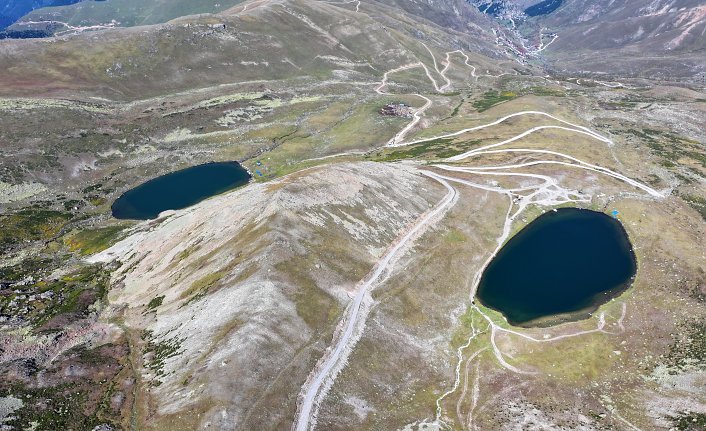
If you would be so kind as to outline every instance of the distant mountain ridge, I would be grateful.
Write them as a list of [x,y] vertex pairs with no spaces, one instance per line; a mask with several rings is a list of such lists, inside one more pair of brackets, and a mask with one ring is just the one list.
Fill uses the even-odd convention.
[[494,18],[501,23],[515,26],[523,24],[533,24],[555,31],[561,29],[565,30],[555,45],[556,49],[567,42],[571,43],[572,49],[591,48],[614,48],[637,44],[655,42],[654,50],[679,50],[702,49],[706,41],[706,2],[699,0],[502,0],[468,0],[480,11]]
[[[706,2],[701,0],[469,0],[470,3],[492,20],[499,43],[508,47],[508,53],[525,62],[542,62],[553,69],[565,73],[595,72],[668,77],[676,73],[680,76],[692,76],[706,72],[706,57],[702,54],[706,46]],[[541,47],[541,56],[526,55],[535,47]]]
[[[84,28],[110,26],[129,27],[143,25],[160,24],[184,16],[208,13],[219,13],[239,4],[244,0],[82,0],[37,0],[38,2],[51,3],[44,6],[57,6],[57,2],[63,2],[62,7],[45,7],[33,8],[24,16],[8,28],[12,30],[44,30],[55,33],[76,27],[80,33]],[[23,0],[10,0],[21,3]],[[56,27],[57,23],[65,28]]]
[[497,17],[504,18],[510,17],[517,18],[521,18],[538,16],[550,14],[562,6],[565,0],[484,0],[469,0],[469,2],[476,6],[483,13]]
[[4,0],[7,2],[0,6],[0,30],[3,30],[8,27],[28,13],[36,9],[55,6],[62,6],[74,4],[83,0]]
[[601,49],[641,45],[644,50],[648,44],[650,50],[663,51],[703,49],[706,45],[706,3],[700,0],[618,0],[606,1],[570,0],[554,14],[548,15],[541,24],[572,29],[572,33],[566,33],[557,46],[565,43],[584,48],[588,47]]
[[[693,76],[706,73],[706,56],[697,54],[706,49],[706,3],[702,0],[432,0],[422,2],[410,0],[361,0],[391,11],[400,10],[413,16],[421,22],[431,22],[464,34],[472,34],[485,42],[476,47],[479,53],[492,56],[500,52],[522,63],[538,65],[566,74],[595,73],[637,76]],[[31,0],[31,7],[61,3],[72,4],[58,7],[45,7],[33,10],[10,26],[4,37],[15,38],[71,35],[97,29],[160,24],[185,16],[201,14],[221,14],[243,2],[242,0]],[[24,0],[10,0],[8,4],[0,9],[0,13],[5,14]]]

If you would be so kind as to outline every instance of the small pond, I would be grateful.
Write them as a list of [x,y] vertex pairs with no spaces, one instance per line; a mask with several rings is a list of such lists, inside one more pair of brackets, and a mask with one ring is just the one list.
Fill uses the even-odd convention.
[[506,243],[484,271],[477,292],[477,298],[481,303],[502,313],[511,324],[521,326],[547,326],[565,321],[586,318],[602,304],[626,290],[631,284],[637,269],[636,259],[626,232],[618,220],[603,213],[575,208],[564,208],[545,213],[529,224]]
[[119,219],[134,219],[143,220],[156,218],[162,211],[181,209],[199,202],[207,198],[249,183],[250,176],[246,169],[236,162],[215,162],[195,166],[163,175],[148,181],[126,192],[117,199],[111,207],[113,216]]

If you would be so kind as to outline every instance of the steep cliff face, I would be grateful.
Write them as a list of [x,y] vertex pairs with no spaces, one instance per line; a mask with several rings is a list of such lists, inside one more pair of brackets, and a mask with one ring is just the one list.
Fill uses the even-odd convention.
[[706,28],[706,5],[696,0],[676,0],[600,1],[570,0],[554,13],[542,18],[542,24],[564,29],[561,39],[556,42],[557,47],[592,49],[629,48],[640,49],[644,52],[687,51],[702,49],[706,43],[704,32]]
[[537,22],[554,30],[559,36],[547,54],[557,69],[610,73],[621,73],[635,76],[668,78],[693,79],[706,70],[706,56],[697,54],[706,47],[706,5],[695,0],[588,1],[580,0],[571,0],[552,14],[540,18]]

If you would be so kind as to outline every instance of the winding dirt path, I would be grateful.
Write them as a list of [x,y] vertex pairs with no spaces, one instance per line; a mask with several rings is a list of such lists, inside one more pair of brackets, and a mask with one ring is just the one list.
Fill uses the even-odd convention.
[[[473,301],[482,273],[509,237],[514,220],[530,205],[550,208],[561,204],[591,202],[592,197],[576,190],[564,189],[554,177],[513,170],[546,164],[553,164],[593,171],[617,179],[645,192],[652,198],[663,198],[664,194],[640,182],[614,171],[557,151],[520,148],[499,148],[542,130],[557,129],[588,136],[610,147],[615,144],[611,139],[584,126],[578,125],[541,111],[522,111],[510,114],[488,123],[430,137],[405,142],[405,137],[419,122],[423,114],[432,104],[431,99],[420,94],[413,94],[425,100],[425,104],[415,110],[412,120],[384,145],[388,147],[399,147],[453,137],[494,126],[516,117],[532,115],[545,117],[562,124],[535,126],[501,142],[481,147],[446,159],[431,167],[448,174],[427,170],[421,172],[445,186],[448,192],[432,211],[422,216],[409,231],[397,240],[375,266],[370,275],[360,282],[356,295],[340,322],[332,346],[315,367],[301,391],[297,420],[292,429],[303,431],[315,428],[317,409],[363,332],[366,318],[373,300],[369,292],[386,279],[399,256],[429,225],[439,220],[458,198],[458,192],[451,183],[506,195],[509,203],[502,231],[497,240],[497,245],[474,276],[469,294],[472,310],[487,322],[486,328],[481,330],[473,323],[470,337],[456,351],[457,361],[454,381],[451,387],[436,400],[436,418],[431,422],[422,421],[414,423],[449,427],[442,419],[442,402],[461,386],[461,369],[464,362],[464,351],[480,336],[490,330],[490,348],[501,366],[515,373],[531,375],[537,371],[521,369],[509,363],[495,340],[499,333],[518,337],[526,342],[547,343],[594,333],[616,334],[605,329],[606,321],[605,311],[599,314],[596,328],[540,339],[500,325],[483,312]],[[379,95],[390,95],[385,90],[391,74],[421,67],[437,92],[443,92],[453,85],[446,75],[451,63],[450,56],[456,52],[464,57],[464,64],[472,69],[471,76],[478,79],[475,66],[469,64],[469,56],[460,50],[445,52],[444,68],[439,69],[435,56],[428,46],[423,44],[432,57],[435,71],[446,82],[441,87],[422,61],[399,66],[384,73],[381,81],[373,90]],[[556,157],[569,161],[549,159],[507,165],[470,167],[447,164],[461,162],[484,154],[522,153]],[[512,188],[483,184],[453,176],[454,172],[479,176],[520,177],[537,180],[536,184]],[[470,390],[473,395],[472,407],[463,426],[473,427],[473,410],[477,405],[479,372],[477,368],[475,381]],[[487,347],[476,351],[465,362],[463,397],[468,393],[468,367]],[[623,321],[628,307],[623,302],[621,315],[616,324],[620,332],[624,331]],[[460,399],[457,404],[457,416],[461,417]],[[338,157],[340,153],[322,158]]]
[[362,334],[363,327],[369,310],[369,306],[365,307],[364,302],[373,302],[370,293],[384,278],[382,276],[390,271],[393,264],[407,248],[408,244],[423,233],[428,226],[439,219],[455,202],[457,198],[457,191],[444,181],[442,181],[447,190],[447,194],[432,211],[426,213],[400,238],[393,245],[378,262],[369,276],[364,279],[357,288],[357,293],[338,326],[343,331],[339,331],[332,348],[318,363],[313,373],[303,387],[297,421],[294,429],[298,431],[306,431],[315,424],[317,409],[319,403],[326,393],[336,375],[344,365],[352,349]]

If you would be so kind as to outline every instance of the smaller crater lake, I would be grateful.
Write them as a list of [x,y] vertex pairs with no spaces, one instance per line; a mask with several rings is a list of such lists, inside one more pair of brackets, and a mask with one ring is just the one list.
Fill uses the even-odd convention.
[[477,292],[477,299],[484,305],[501,312],[511,324],[518,326],[547,326],[565,321],[586,318],[601,305],[625,291],[631,285],[637,270],[636,259],[626,232],[618,220],[599,212],[574,208],[562,208],[542,215],[525,227],[505,244],[484,271]]
[[246,169],[236,162],[214,162],[195,166],[166,174],[148,181],[122,194],[113,204],[111,208],[113,216],[119,219],[131,219],[144,220],[156,218],[162,211],[181,209],[199,202],[207,198],[249,183],[250,176]]

